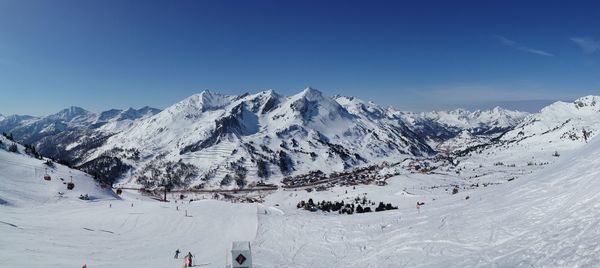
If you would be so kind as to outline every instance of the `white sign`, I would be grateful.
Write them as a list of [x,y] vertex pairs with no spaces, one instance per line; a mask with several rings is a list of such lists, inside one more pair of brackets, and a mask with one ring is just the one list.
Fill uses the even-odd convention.
[[231,249],[231,268],[252,268],[252,259],[250,241],[233,241]]

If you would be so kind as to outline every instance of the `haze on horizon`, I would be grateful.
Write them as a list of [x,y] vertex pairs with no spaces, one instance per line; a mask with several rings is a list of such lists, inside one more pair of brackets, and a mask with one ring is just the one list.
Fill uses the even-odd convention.
[[0,114],[20,114],[41,115],[53,113],[69,106],[79,106],[94,112],[117,108],[150,106],[164,108],[205,89],[228,94],[237,94],[273,89],[283,95],[293,95],[309,85],[331,95],[352,96],[405,110],[419,111],[452,109],[460,107],[472,110],[497,106],[533,112],[556,100],[570,101],[585,95],[600,95],[600,41],[598,3],[549,1],[541,5],[535,2],[507,1],[459,1],[382,2],[350,1],[144,1],[26,1],[9,0],[0,2]]

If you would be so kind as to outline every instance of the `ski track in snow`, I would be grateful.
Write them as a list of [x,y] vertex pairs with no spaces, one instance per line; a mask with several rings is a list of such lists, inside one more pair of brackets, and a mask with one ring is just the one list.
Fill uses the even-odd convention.
[[[255,260],[263,267],[434,267],[595,267],[600,263],[600,227],[600,194],[597,179],[600,172],[590,169],[600,156],[600,142],[595,143],[561,163],[509,185],[504,185],[470,193],[471,199],[466,201],[461,194],[433,202],[428,202],[420,213],[408,208],[374,214],[364,214],[351,216],[297,211],[284,215],[260,215],[261,227],[267,230],[258,232],[256,254],[262,257]],[[339,235],[339,230],[343,230],[344,235]],[[295,241],[310,241],[299,246],[302,242]]]

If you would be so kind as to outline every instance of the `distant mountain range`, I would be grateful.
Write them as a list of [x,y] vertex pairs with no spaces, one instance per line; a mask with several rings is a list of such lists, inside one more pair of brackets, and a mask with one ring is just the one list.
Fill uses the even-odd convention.
[[567,139],[580,139],[583,127],[590,139],[600,126],[598,97],[588,96],[571,103],[558,102],[547,107],[537,114],[506,110],[498,107],[483,111],[456,110],[420,113],[405,112],[383,107],[351,97],[338,96],[328,97],[318,90],[307,88],[296,94],[288,97],[269,91],[234,96],[207,91],[191,96],[163,110],[146,107],[139,109],[111,110],[96,114],[77,107],[71,107],[46,117],[20,116],[0,116],[0,132],[10,132],[19,142],[35,145],[41,154],[67,161],[105,182],[117,182],[153,187],[165,180],[173,187],[238,188],[259,180],[277,183],[284,177],[319,170],[326,173],[351,170],[356,167],[384,162],[397,162],[410,157],[429,157],[440,153],[449,154],[474,148],[487,148],[534,139],[543,142],[549,139],[558,142]]

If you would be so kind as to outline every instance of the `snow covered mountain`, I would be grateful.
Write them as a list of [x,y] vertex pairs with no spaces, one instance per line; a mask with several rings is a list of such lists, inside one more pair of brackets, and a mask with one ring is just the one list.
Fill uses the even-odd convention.
[[501,141],[540,143],[575,143],[579,144],[596,135],[600,129],[600,96],[587,96],[578,99],[571,103],[561,102],[557,102],[544,108],[538,113],[530,116],[511,131],[502,136]]
[[226,187],[243,186],[256,180],[270,180],[275,183],[284,176],[318,170],[325,172],[343,171],[359,165],[412,156],[425,156],[435,153],[422,138],[411,131],[400,118],[374,106],[369,114],[355,109],[363,103],[356,100],[351,104],[347,99],[325,97],[321,92],[310,87],[295,95],[286,98],[272,91],[230,96],[207,91],[192,96],[151,117],[139,120],[122,131],[111,136],[98,148],[92,150],[78,162],[84,166],[98,168],[109,166],[121,171],[128,170],[124,175],[128,182],[150,186],[158,184],[157,178],[166,178],[173,186],[194,185],[198,187]]
[[[0,135],[0,234],[12,243],[0,243],[0,259],[11,268],[29,257],[36,266],[62,266],[85,263],[99,267],[127,267],[133,265],[170,267],[180,266],[180,260],[166,254],[163,246],[114,258],[131,247],[131,243],[165,244],[171,249],[184,248],[195,253],[201,265],[222,267],[225,263],[220,254],[236,240],[252,241],[255,265],[263,267],[398,267],[469,267],[488,266],[511,267],[592,267],[598,263],[599,185],[597,181],[600,150],[600,140],[594,139],[600,127],[600,97],[586,96],[572,103],[558,102],[520,120],[496,108],[477,120],[466,112],[439,112],[439,131],[461,130],[455,136],[439,143],[479,137],[482,142],[454,152],[452,165],[445,161],[434,173],[405,171],[390,177],[386,188],[371,184],[352,187],[332,187],[326,191],[273,191],[262,204],[232,204],[211,200],[177,202],[157,202],[127,189],[120,198],[101,187],[87,174],[57,164],[52,169],[35,157],[31,147],[24,147]],[[104,120],[86,120],[86,113],[72,109],[55,117],[86,129],[86,135],[65,143],[65,151],[77,156],[81,169],[102,180],[120,176],[132,184],[153,186],[164,178],[174,186],[217,187],[234,188],[257,178],[276,183],[280,177],[312,170],[335,171],[385,160],[437,161],[438,157],[419,158],[436,154],[429,146],[438,132],[419,132],[407,114],[349,97],[328,98],[313,88],[287,98],[270,91],[233,96],[206,91],[188,98],[156,114],[134,119],[115,120],[124,112],[107,111]],[[335,200],[349,203],[360,196],[397,205],[398,210],[346,215],[321,211],[311,212],[296,208],[298,200]],[[66,190],[62,180],[72,177],[76,185],[73,191]],[[214,193],[194,194],[193,199],[211,198]],[[76,197],[88,193],[94,200],[87,202]],[[417,213],[413,204],[423,201],[427,202]],[[180,200],[179,193],[170,193],[168,198]],[[51,182],[41,179],[46,172],[52,176]],[[87,124],[103,121],[107,121],[94,128]],[[196,230],[197,236],[189,236],[190,229]],[[153,235],[162,232],[168,233],[168,237]],[[431,113],[429,122],[438,122]]]
[[464,161],[475,163],[484,162],[517,165],[544,165],[558,161],[562,154],[578,150],[584,146],[597,135],[600,129],[600,96],[587,96],[578,99],[571,103],[563,102],[556,102],[544,108],[538,113],[530,115],[511,130],[491,141],[471,147],[458,154],[464,156]]
[[161,111],[155,108],[145,107],[138,109],[130,108],[126,110],[121,110],[115,109],[96,114],[90,112],[82,108],[73,106],[62,110],[57,113],[46,116],[40,117],[13,115],[5,117],[0,117],[0,132],[12,133],[16,140],[24,144],[31,144],[36,146],[38,150],[44,155],[60,159],[65,159],[69,160],[73,157],[65,153],[65,149],[67,145],[79,142],[82,140],[96,139],[101,136],[104,137],[120,131],[123,126],[129,124],[135,120],[151,116]]
[[282,177],[318,170],[328,173],[348,170],[361,165],[377,164],[384,161],[395,162],[414,156],[430,156],[441,151],[456,151],[477,144],[485,144],[518,124],[527,114],[497,108],[492,110],[470,112],[463,110],[446,112],[414,113],[402,112],[350,97],[335,96],[331,98],[309,87],[296,95],[284,97],[271,90],[257,93],[232,96],[206,91],[189,97],[161,111],[151,108],[106,111],[96,115],[75,106],[46,117],[14,117],[0,120],[0,131],[10,132],[21,142],[32,144],[44,155],[66,160],[108,183],[122,178],[127,183],[154,186],[164,178],[174,187],[239,187],[261,180],[268,180],[277,184]]
[[418,113],[404,112],[399,112],[399,116],[405,120],[415,132],[428,138],[428,143],[434,148],[439,151],[453,151],[466,148],[475,145],[485,143],[511,129],[527,117],[530,113],[508,110],[498,107],[491,110],[479,110],[471,112],[466,110],[460,109],[449,111],[438,111]]
[[[379,214],[375,217],[364,214],[353,217],[341,218],[323,213],[295,213],[285,209],[285,205],[280,206],[286,213],[260,216],[261,226],[266,232],[260,232],[255,242],[256,259],[264,260],[260,265],[267,267],[289,266],[300,267],[558,267],[596,267],[600,261],[597,241],[600,235],[597,225],[600,220],[600,186],[597,167],[600,163],[600,140],[594,139],[582,148],[564,154],[557,163],[539,172],[531,174],[502,185],[440,196],[423,193],[398,197],[397,192],[407,188],[400,183],[411,180],[409,176],[400,176],[388,187],[365,187],[356,192],[361,193],[367,192],[372,196],[393,201],[400,200],[399,211]],[[299,192],[292,195],[282,191],[270,197],[269,205],[295,203],[298,199],[337,200],[352,190],[336,189],[331,192],[327,191],[314,193]],[[414,203],[420,200],[428,200],[419,213],[415,212]],[[358,193],[350,193],[350,201]]]

